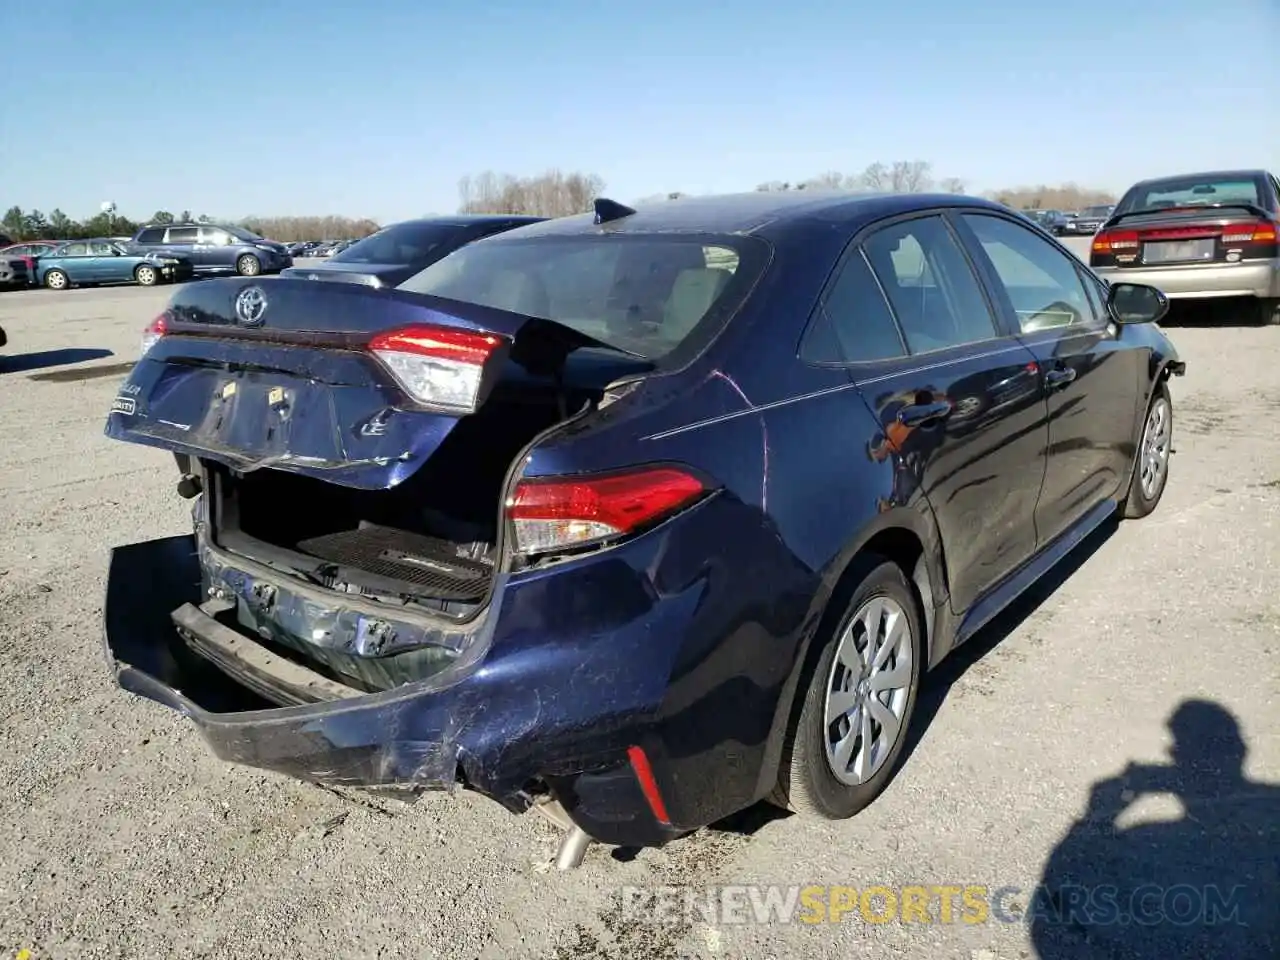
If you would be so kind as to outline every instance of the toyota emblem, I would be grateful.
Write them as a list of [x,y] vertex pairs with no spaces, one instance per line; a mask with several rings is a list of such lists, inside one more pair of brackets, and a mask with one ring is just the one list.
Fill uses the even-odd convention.
[[243,326],[256,326],[262,324],[267,305],[267,300],[265,294],[259,286],[251,286],[245,288],[237,295],[234,306],[235,313],[238,320]]

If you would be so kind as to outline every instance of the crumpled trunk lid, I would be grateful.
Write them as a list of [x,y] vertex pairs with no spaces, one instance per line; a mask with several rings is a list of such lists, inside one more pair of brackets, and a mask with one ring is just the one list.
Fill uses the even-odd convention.
[[[392,487],[417,470],[439,447],[464,414],[429,409],[408,397],[388,368],[368,350],[370,339],[381,332],[418,325],[494,334],[511,344],[500,359],[499,377],[553,378],[563,373],[566,356],[583,346],[605,346],[560,324],[495,309],[394,290],[276,278],[257,281],[236,278],[191,284],[177,291],[163,316],[165,331],[137,363],[113,403],[105,431],[109,437],[208,459],[241,472],[272,467],[367,491]],[[609,371],[595,364],[593,379],[650,369],[647,362],[614,353]]]

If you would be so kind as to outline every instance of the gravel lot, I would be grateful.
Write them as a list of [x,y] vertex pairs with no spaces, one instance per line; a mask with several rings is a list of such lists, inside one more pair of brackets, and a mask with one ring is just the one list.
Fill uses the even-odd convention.
[[[11,341],[0,359],[0,633],[6,653],[0,667],[0,900],[0,958],[28,947],[34,957],[438,957],[442,958],[915,957],[994,960],[1091,954],[1035,944],[1024,923],[868,925],[852,914],[841,924],[650,925],[622,922],[612,908],[623,885],[798,884],[980,884],[1030,889],[1087,804],[1092,787],[1131,764],[1169,764],[1169,717],[1188,698],[1208,699],[1233,712],[1249,750],[1244,772],[1252,781],[1280,782],[1280,429],[1280,329],[1168,324],[1190,371],[1173,385],[1176,449],[1170,486],[1156,514],[1087,543],[1076,572],[1006,616],[929,681],[920,740],[889,793],[857,819],[836,823],[754,816],[627,859],[596,848],[577,872],[547,870],[556,835],[536,816],[516,818],[480,797],[431,795],[411,806],[341,794],[215,762],[183,718],[114,688],[101,659],[99,622],[107,552],[114,545],[187,531],[189,506],[174,493],[175,472],[169,455],[105,440],[103,418],[142,329],[169,296],[165,289],[108,288],[0,294],[0,322]],[[1145,855],[1148,868],[1173,854],[1215,882],[1241,883],[1237,827],[1213,819],[1232,805],[1230,796],[1177,823]],[[1179,821],[1184,805],[1138,802],[1127,822]]]

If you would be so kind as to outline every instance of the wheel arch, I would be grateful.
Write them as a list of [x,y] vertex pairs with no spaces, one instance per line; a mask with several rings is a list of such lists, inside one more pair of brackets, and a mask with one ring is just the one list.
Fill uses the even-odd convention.
[[942,546],[930,507],[921,499],[918,509],[900,508],[881,515],[862,531],[831,565],[824,582],[831,585],[816,601],[808,629],[800,640],[790,674],[784,683],[757,789],[760,797],[770,796],[776,786],[786,741],[799,716],[808,677],[822,650],[814,641],[833,629],[858,584],[875,567],[886,560],[898,566],[913,589],[923,624],[923,670],[933,667],[935,651],[944,652],[950,645],[938,645],[937,631],[950,621],[936,613],[949,597]]

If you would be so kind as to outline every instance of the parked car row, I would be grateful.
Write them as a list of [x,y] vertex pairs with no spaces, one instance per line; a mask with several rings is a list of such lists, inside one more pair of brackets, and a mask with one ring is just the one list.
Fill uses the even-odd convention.
[[[293,265],[284,246],[239,227],[204,223],[146,224],[132,237],[106,237],[67,241],[31,241],[0,248],[0,285],[28,286],[35,285],[58,290],[80,285],[134,282],[143,285],[182,281],[193,277],[235,273],[243,276],[276,273]],[[19,262],[25,266],[19,271],[14,265]]]
[[1097,205],[1086,207],[1078,212],[1061,211],[1054,209],[1043,210],[1037,209],[1025,209],[1020,211],[1026,218],[1039,225],[1054,236],[1083,236],[1092,235],[1113,210],[1114,205]]

